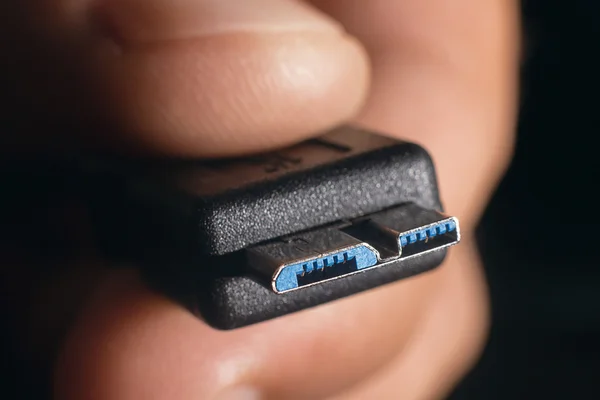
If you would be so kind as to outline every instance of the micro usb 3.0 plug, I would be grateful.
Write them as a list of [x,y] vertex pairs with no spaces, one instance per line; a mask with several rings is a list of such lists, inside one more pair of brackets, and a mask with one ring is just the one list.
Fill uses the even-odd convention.
[[343,126],[312,140],[275,152],[239,159],[208,161],[192,160],[131,165],[122,163],[95,164],[90,170],[97,179],[90,197],[98,232],[107,254],[137,262],[153,284],[179,299],[216,328],[230,329],[266,320],[347,296],[432,269],[441,263],[448,247],[461,241],[458,219],[442,214],[433,164],[425,150],[414,144],[394,140],[353,127]]

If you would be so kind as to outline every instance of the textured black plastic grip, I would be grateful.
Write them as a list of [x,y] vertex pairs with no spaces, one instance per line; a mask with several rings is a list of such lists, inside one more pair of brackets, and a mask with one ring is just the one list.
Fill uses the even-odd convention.
[[184,301],[188,304],[194,304],[199,316],[213,326],[220,329],[232,329],[263,321],[288,314],[335,300],[421,273],[428,271],[438,266],[443,260],[446,254],[446,250],[440,250],[420,257],[398,262],[394,265],[368,270],[363,273],[324,283],[281,295],[275,293],[247,277],[218,277],[198,285],[195,299],[190,297]]
[[[260,242],[335,222],[359,217],[407,202],[414,202],[422,207],[441,211],[433,163],[425,150],[415,144],[393,141],[350,127],[342,127],[316,141],[307,142],[294,148],[250,159],[211,163],[186,162],[118,171],[106,174],[102,202],[95,201],[96,222],[107,250],[140,262],[150,282],[195,310],[210,324],[220,329],[230,329],[266,320],[343,297],[434,268],[443,260],[445,250],[293,292],[279,295],[253,280],[246,269],[243,249]],[[111,198],[107,192],[119,194]]]

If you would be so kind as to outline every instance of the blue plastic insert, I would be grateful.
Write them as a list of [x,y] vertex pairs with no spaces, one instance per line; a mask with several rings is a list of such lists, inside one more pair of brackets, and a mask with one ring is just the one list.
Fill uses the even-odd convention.
[[[318,277],[316,281],[329,279],[333,277],[340,276],[359,270],[376,265],[378,260],[376,254],[366,246],[362,245],[356,247],[323,257],[316,258],[300,263],[292,264],[284,267],[279,273],[275,281],[275,287],[278,292],[282,292],[297,288],[302,285],[299,285],[298,278],[313,274]],[[341,267],[343,264],[348,265],[348,269],[335,268],[336,273],[332,275],[333,271],[333,267]]]
[[403,248],[408,245],[416,243],[420,241],[424,241],[428,239],[434,238],[435,236],[442,235],[448,232],[456,231],[456,224],[454,220],[449,220],[429,227],[425,229],[407,234],[400,237],[400,244]]

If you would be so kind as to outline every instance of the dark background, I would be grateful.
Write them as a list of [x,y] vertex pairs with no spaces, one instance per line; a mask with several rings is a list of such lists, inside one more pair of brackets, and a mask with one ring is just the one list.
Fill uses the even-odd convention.
[[[513,164],[491,203],[480,226],[478,237],[491,291],[493,323],[489,342],[479,363],[451,396],[451,400],[539,399],[600,399],[600,241],[597,234],[600,228],[598,187],[600,176],[598,136],[600,132],[600,4],[597,0],[524,0],[523,5],[525,36],[522,101],[516,152]],[[22,381],[18,367],[3,355],[0,360],[0,397],[16,389],[20,398],[28,397],[34,377]],[[0,329],[0,342],[8,342]]]
[[523,2],[526,37],[522,102],[516,153],[513,164],[488,209],[479,229],[479,241],[491,290],[493,323],[490,340],[479,364],[450,399],[600,399],[600,242],[597,235],[599,225],[600,171],[598,136],[600,132],[600,84],[600,2],[593,0],[560,1],[540,0]]

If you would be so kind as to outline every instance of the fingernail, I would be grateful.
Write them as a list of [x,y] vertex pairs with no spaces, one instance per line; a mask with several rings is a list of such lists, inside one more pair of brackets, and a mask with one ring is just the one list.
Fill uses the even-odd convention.
[[228,389],[221,393],[217,396],[216,400],[261,400],[263,397],[260,392],[250,387],[237,387]]
[[324,14],[297,0],[104,0],[98,2],[93,11],[94,19],[99,22],[105,32],[109,32],[114,39],[129,44],[139,44],[240,32],[271,32],[300,31],[337,32],[343,30],[339,24]]

